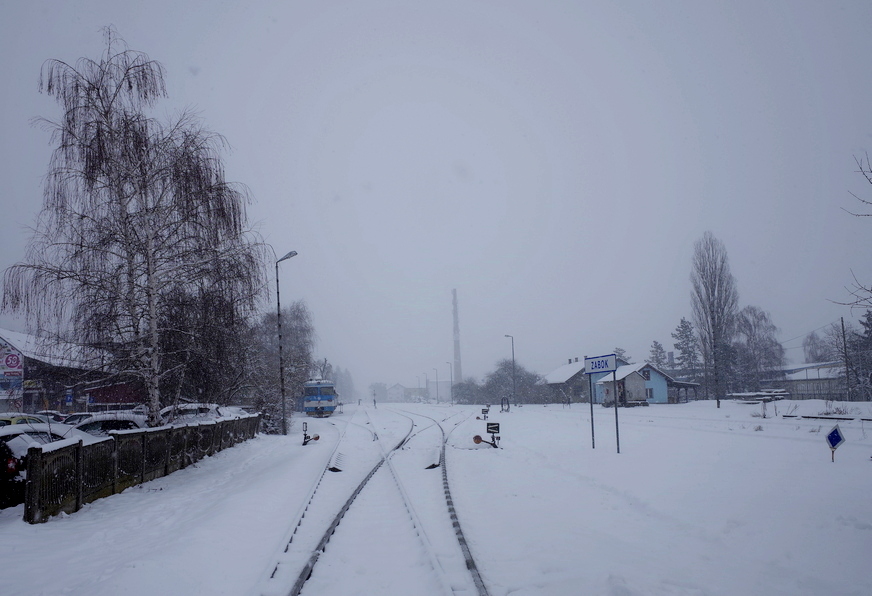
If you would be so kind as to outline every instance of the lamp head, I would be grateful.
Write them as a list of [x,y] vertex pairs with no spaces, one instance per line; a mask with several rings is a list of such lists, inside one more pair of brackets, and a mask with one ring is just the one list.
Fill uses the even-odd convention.
[[278,263],[295,256],[298,254],[296,251],[291,251],[284,256],[276,261],[276,263]]

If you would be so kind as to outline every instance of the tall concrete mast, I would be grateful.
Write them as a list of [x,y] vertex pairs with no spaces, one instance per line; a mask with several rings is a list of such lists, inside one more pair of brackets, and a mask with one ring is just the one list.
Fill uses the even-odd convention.
[[453,310],[454,332],[454,366],[453,370],[454,376],[454,383],[458,383],[463,381],[461,362],[460,339],[457,293],[456,288],[452,290],[453,298]]

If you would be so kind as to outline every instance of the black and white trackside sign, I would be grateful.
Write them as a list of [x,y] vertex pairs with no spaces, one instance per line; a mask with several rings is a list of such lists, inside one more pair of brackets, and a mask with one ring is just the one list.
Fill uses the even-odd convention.
[[487,423],[486,426],[486,431],[487,433],[496,434],[500,433],[500,423]]
[[585,358],[585,374],[591,374],[607,372],[614,372],[617,368],[617,359],[615,354],[611,354],[609,355],[600,356],[589,358]]

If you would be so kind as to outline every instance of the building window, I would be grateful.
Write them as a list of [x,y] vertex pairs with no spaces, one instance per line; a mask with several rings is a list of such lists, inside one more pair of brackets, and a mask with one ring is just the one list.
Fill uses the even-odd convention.
[[646,381],[650,381],[650,370],[648,369],[642,369],[641,373],[643,377]]

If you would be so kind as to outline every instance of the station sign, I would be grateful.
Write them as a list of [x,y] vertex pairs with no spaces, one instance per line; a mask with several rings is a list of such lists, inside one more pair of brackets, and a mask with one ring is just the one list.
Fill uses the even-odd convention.
[[584,372],[589,375],[591,374],[611,372],[616,371],[617,367],[617,359],[616,354],[610,354],[589,358],[585,358],[585,367]]

